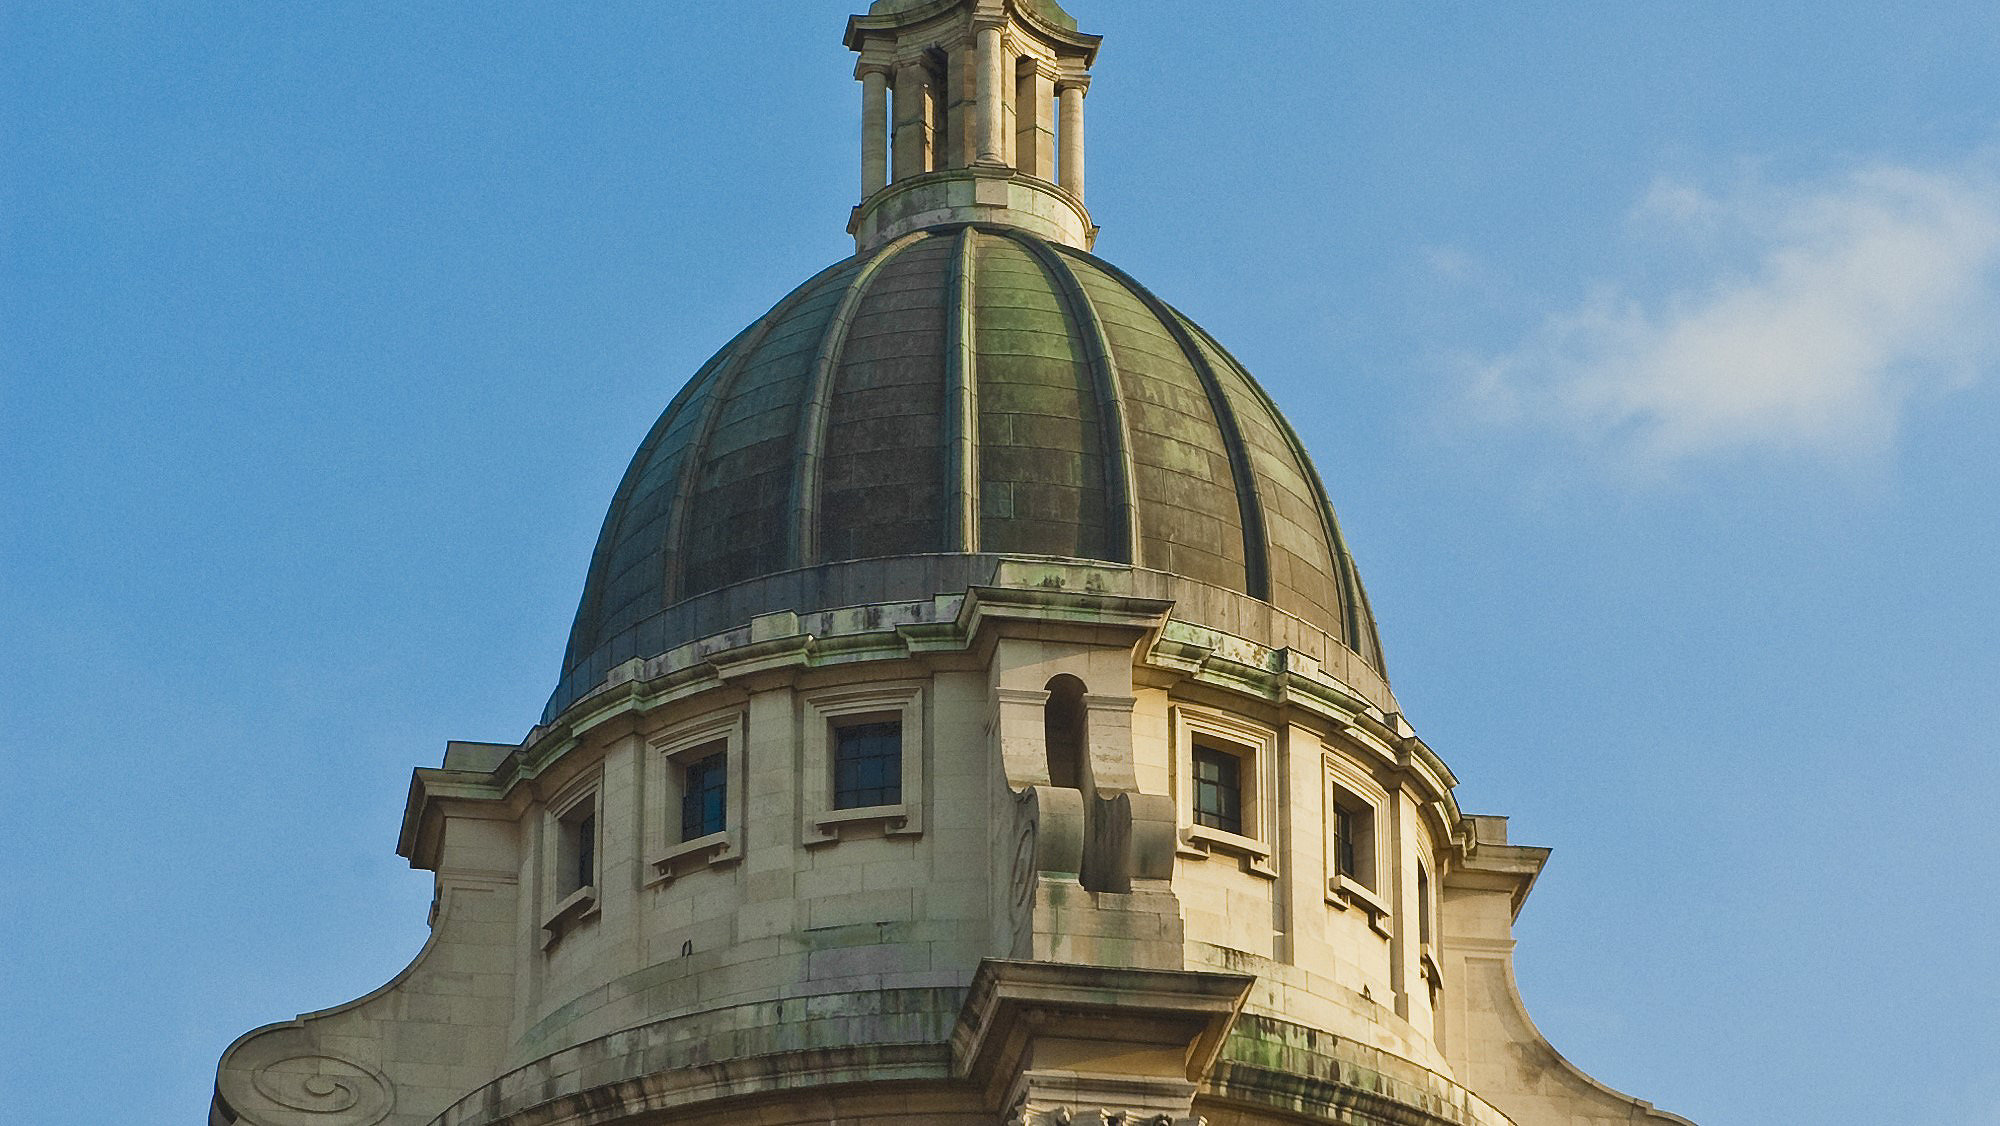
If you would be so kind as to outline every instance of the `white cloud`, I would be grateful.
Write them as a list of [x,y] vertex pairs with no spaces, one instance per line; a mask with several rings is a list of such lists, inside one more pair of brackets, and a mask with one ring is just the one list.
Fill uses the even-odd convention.
[[1666,265],[1675,282],[1606,284],[1574,310],[1550,316],[1526,345],[1479,368],[1480,407],[1489,418],[1561,428],[1650,467],[1719,454],[1772,451],[1832,460],[1867,458],[1890,449],[1907,403],[1969,384],[1992,351],[2000,321],[2000,189],[1984,173],[1875,166],[1824,184],[1787,188],[1754,184],[1720,195],[1683,183],[1657,183],[1633,212],[1638,227],[1670,236],[1648,273]]

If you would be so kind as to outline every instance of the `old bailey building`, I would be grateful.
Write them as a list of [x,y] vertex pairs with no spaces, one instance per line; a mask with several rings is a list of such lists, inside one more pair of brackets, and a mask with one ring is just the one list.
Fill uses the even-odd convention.
[[1504,819],[1461,811],[1452,772],[1398,708],[1359,573],[1307,451],[1272,401],[1220,342],[1090,249],[1095,229],[1085,205],[1085,101],[1098,43],[1052,0],[880,0],[846,27],[861,89],[862,197],[850,221],[857,253],[803,282],[693,374],[644,439],[611,502],[543,721],[518,744],[451,743],[441,767],[416,770],[397,850],[436,878],[430,940],[400,976],[367,997],[246,1033],[221,1058],[210,1126],[772,1126],[1414,1124],[1565,1126],[1685,1122],[1591,1080],[1540,1038],[1513,988],[1511,929],[1547,852],[1509,842]]

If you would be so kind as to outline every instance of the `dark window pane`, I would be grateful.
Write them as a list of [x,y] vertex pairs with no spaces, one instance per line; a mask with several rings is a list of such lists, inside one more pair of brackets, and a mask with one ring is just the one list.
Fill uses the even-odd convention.
[[1418,910],[1420,943],[1428,945],[1431,941],[1431,903],[1428,871],[1419,864],[1418,871]]
[[1237,756],[1197,744],[1194,750],[1195,783],[1194,790],[1194,817],[1198,824],[1238,834],[1242,833],[1241,787],[1240,777],[1241,761]]
[[1357,848],[1358,816],[1349,808],[1337,806],[1335,813],[1335,846],[1336,868],[1339,875],[1358,879]]
[[718,751],[688,765],[683,773],[683,792],[681,816],[681,840],[688,841],[722,831],[726,826],[726,755]]
[[901,730],[899,722],[879,722],[836,728],[834,743],[834,809],[845,809],[897,804],[901,802]]
[[593,811],[575,823],[576,843],[575,853],[576,857],[575,886],[579,888],[594,885],[596,832],[595,815]]

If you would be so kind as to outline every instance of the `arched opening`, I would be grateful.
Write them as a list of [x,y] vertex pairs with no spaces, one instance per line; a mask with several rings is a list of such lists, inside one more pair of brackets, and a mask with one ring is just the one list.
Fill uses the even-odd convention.
[[1050,786],[1084,789],[1086,734],[1085,684],[1075,676],[1062,674],[1051,679],[1045,687],[1049,694],[1045,709],[1045,740]]
[[928,140],[926,159],[926,171],[938,171],[954,166],[951,156],[954,140],[952,133],[950,82],[952,63],[950,56],[940,48],[933,47],[926,50],[923,60],[926,73],[923,112]]

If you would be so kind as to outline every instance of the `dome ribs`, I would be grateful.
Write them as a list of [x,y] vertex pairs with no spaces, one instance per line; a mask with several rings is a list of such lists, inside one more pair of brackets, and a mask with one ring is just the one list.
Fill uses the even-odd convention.
[[807,566],[822,561],[820,530],[829,400],[861,302],[877,275],[923,235],[914,233],[890,243],[865,262],[850,280],[824,332],[813,365],[808,393],[802,402],[796,431],[800,443],[790,493],[793,523],[789,556],[791,567]]
[[942,417],[946,409],[945,356],[949,317],[946,284],[953,241],[947,237],[922,237],[899,249],[893,261],[882,263],[865,285],[832,376],[817,483],[818,551],[807,562],[828,563],[859,558],[935,552],[944,549],[950,492],[942,473],[946,453]]
[[1105,432],[1089,357],[1055,277],[1030,249],[1006,235],[983,229],[975,237],[977,261],[972,298],[978,415],[979,541],[982,552],[1113,560],[1110,498],[1106,486]]
[[979,551],[979,460],[976,332],[973,307],[976,279],[975,229],[970,226],[960,229],[954,241],[952,261],[948,278],[945,373],[947,401],[946,432],[946,481],[953,491],[947,531],[947,550],[967,553]]
[[[603,524],[587,573],[584,595],[573,623],[563,665],[565,680],[588,659],[603,638],[607,617],[619,616],[630,604],[623,598],[606,612],[607,593],[646,557],[658,558],[660,539],[631,533],[632,529],[664,519],[664,504],[656,497],[663,487],[660,477],[672,478],[678,471],[686,443],[663,450],[670,436],[686,431],[681,424],[689,403],[704,394],[717,370],[751,329],[747,328],[710,358],[680,390],[651,428],[622,477]],[[638,498],[644,482],[652,483],[643,502]]]
[[[857,270],[860,265],[850,258],[797,288],[760,320],[716,378],[713,390],[704,400],[702,413],[689,448],[694,457],[681,468],[665,543],[663,607],[723,584],[703,581],[710,575],[690,575],[689,531],[694,522],[692,513],[699,483],[717,459],[713,447],[719,420],[746,370],[750,368],[777,327],[791,319],[793,313],[810,298],[818,295],[825,281],[845,271]],[[711,555],[711,563],[725,562]]]
[[1199,379],[1226,447],[1242,531],[1244,562],[1244,593],[1270,602],[1271,586],[1264,504],[1256,486],[1256,477],[1236,413],[1211,364],[1174,310],[1122,270],[1094,258],[1092,264],[1125,287],[1167,329]]
[[1170,310],[1169,313],[1184,330],[1198,336],[1203,345],[1230,366],[1244,390],[1258,402],[1291,453],[1291,458],[1311,495],[1327,550],[1333,556],[1341,640],[1347,647],[1360,654],[1377,672],[1386,675],[1373,614],[1368,609],[1356,568],[1323,483],[1294,428],[1264,390],[1233,355],[1202,327]]
[[1117,368],[1131,450],[1133,494],[1140,536],[1138,554],[1147,568],[1188,576],[1232,591],[1246,591],[1247,581],[1242,523],[1226,439],[1201,380],[1171,332],[1142,300],[1080,254],[1064,255],[1102,323]]
[[[716,353],[674,395],[621,478],[593,552],[548,718],[562,712],[632,658],[651,658],[776,605],[841,606],[955,590],[998,556],[1038,556],[1127,565],[1253,599],[1299,621],[1301,645],[1337,644],[1352,670],[1384,668],[1379,637],[1359,574],[1309,455],[1268,395],[1216,340],[1113,265],[1025,230],[962,221],[918,230],[818,272]],[[874,574],[856,561],[902,560]]]
[[1130,436],[1118,371],[1102,321],[1067,260],[1045,241],[1009,234],[1010,239],[1028,250],[1054,282],[1069,324],[1081,337],[1099,412],[1104,489],[1108,509],[1106,559],[1142,566],[1137,511],[1134,497],[1135,477]]

